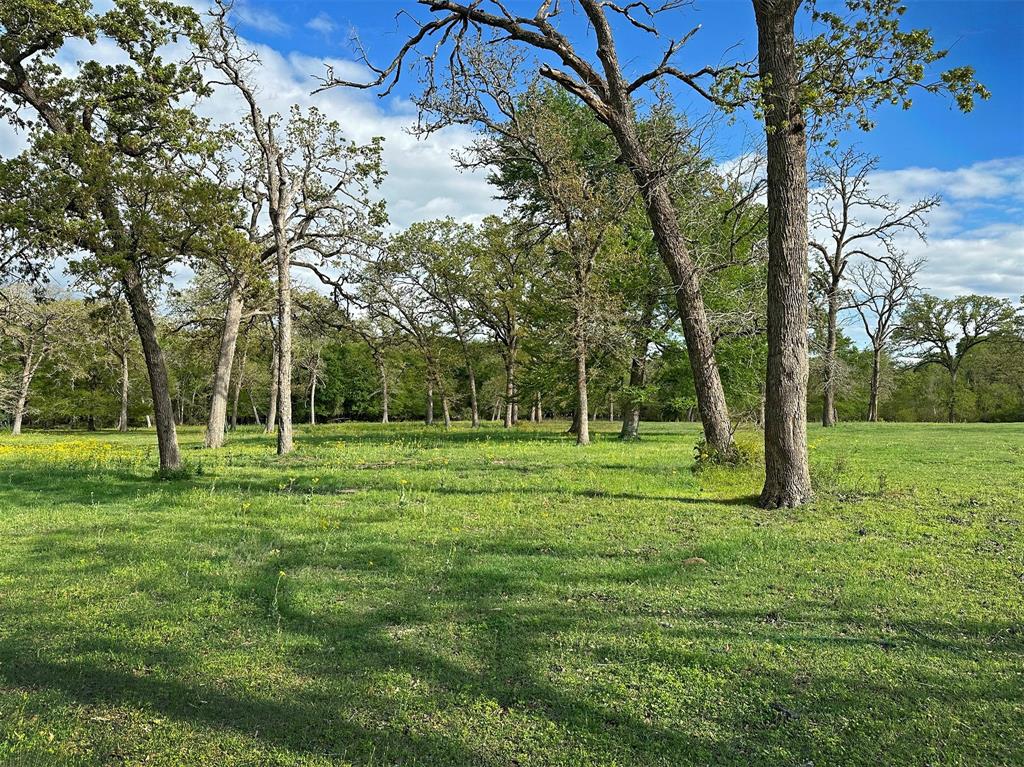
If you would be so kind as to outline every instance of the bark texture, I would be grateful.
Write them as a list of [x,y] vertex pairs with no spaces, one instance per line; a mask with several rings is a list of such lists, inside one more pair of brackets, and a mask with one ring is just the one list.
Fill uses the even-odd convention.
[[799,71],[794,32],[795,16],[800,0],[753,0],[758,29],[758,50],[760,73],[765,92],[767,138],[768,258],[768,353],[765,413],[765,448],[766,478],[759,502],[765,508],[798,506],[811,497],[806,430],[806,403],[808,368],[807,345],[807,245],[808,233],[806,121],[796,99]]

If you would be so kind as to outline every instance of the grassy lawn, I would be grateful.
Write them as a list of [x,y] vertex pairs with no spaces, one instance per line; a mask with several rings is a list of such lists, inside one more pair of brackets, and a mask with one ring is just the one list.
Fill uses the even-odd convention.
[[693,425],[644,425],[644,440],[624,446],[600,423],[594,446],[577,450],[553,423],[540,428],[441,431],[413,425],[341,425],[297,430],[298,452],[284,461],[273,456],[271,437],[245,430],[217,455],[196,450],[200,430],[182,430],[187,456],[203,472],[192,479],[156,482],[153,434],[67,433],[0,438],[0,764],[261,765],[630,765],[1024,765],[1024,425],[848,425],[810,431],[818,499],[803,510],[761,511],[751,503],[760,486],[756,470],[692,472]]

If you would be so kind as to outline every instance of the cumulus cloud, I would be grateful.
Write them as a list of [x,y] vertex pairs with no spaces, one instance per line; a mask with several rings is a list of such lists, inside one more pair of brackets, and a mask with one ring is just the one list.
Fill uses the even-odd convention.
[[[341,76],[356,78],[368,78],[369,71],[352,61],[315,58],[295,53],[285,55],[268,46],[256,46],[261,65],[252,73],[265,111],[286,114],[293,104],[305,107],[315,106],[340,124],[347,137],[364,144],[378,135],[384,138],[384,162],[387,174],[380,193],[388,204],[389,217],[393,226],[403,228],[418,220],[449,216],[461,221],[477,221],[489,214],[500,212],[503,206],[496,201],[483,173],[459,170],[452,161],[452,153],[465,148],[473,139],[472,130],[460,127],[447,128],[421,140],[409,132],[416,122],[416,112],[410,104],[399,99],[381,100],[371,93],[339,88],[312,95],[316,83],[314,76],[323,73],[329,64]],[[241,100],[232,89],[220,88],[199,107],[203,114],[219,122],[233,122],[245,112]]]

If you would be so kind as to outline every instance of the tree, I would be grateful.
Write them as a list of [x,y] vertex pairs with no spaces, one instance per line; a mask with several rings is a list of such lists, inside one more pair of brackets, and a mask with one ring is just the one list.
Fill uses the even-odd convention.
[[[180,36],[202,38],[195,12],[160,0],[120,0],[104,14],[91,13],[85,0],[56,4],[11,0],[0,5],[0,90],[7,96],[3,115],[16,124],[30,126],[30,149],[4,166],[4,220],[16,220],[26,242],[42,248],[83,249],[86,254],[71,266],[81,278],[100,284],[120,284],[140,337],[150,381],[162,471],[174,471],[180,463],[166,364],[156,329],[152,290],[166,276],[169,265],[190,255],[199,239],[225,219],[221,191],[191,170],[212,148],[203,138],[201,120],[184,102],[205,91],[195,69],[165,60],[163,46]],[[85,61],[73,75],[65,76],[54,60],[57,50],[70,38],[96,40],[100,34],[114,43],[128,61],[116,64]],[[23,112],[29,111],[37,118],[30,122]]]
[[[813,210],[810,245],[822,274],[821,291],[826,302],[825,344],[822,349],[823,426],[828,427],[836,423],[835,402],[836,350],[838,318],[844,302],[843,283],[851,259],[866,259],[890,266],[900,256],[894,240],[901,235],[915,235],[924,240],[925,215],[941,202],[937,196],[922,199],[910,205],[903,205],[885,196],[871,193],[869,176],[877,168],[878,158],[869,156],[850,148],[843,152],[827,151],[813,163],[811,178],[816,185],[810,195]],[[875,254],[876,245],[885,253]]]
[[956,391],[958,376],[962,365],[969,352],[976,347],[991,340],[1001,332],[1009,329],[1015,315],[1014,307],[1009,301],[989,296],[967,295],[945,300],[925,293],[910,302],[902,316],[898,336],[917,355],[917,369],[929,365],[937,365],[946,370],[949,376],[949,387],[947,403],[947,416],[950,424],[956,421]]
[[[577,97],[608,127],[642,200],[662,258],[671,277],[692,367],[701,417],[708,443],[723,452],[731,451],[732,433],[725,396],[713,351],[712,337],[701,293],[699,275],[676,216],[658,141],[652,144],[639,128],[636,103],[637,92],[671,77],[706,95],[701,79],[736,70],[705,66],[686,73],[670,62],[700,26],[670,44],[657,66],[630,81],[620,65],[610,15],[620,16],[633,26],[656,37],[655,16],[680,7],[678,0],[669,0],[658,6],[632,3],[622,6],[600,0],[575,0],[595,32],[597,63],[586,59],[556,26],[562,5],[542,0],[533,16],[515,16],[500,2],[458,2],[454,0],[419,0],[435,17],[419,26],[387,67],[375,70],[379,75],[370,83],[338,79],[329,71],[323,87],[348,86],[364,88],[386,85],[384,93],[390,92],[402,72],[403,63],[427,37],[439,37],[439,43],[425,59],[429,83],[420,107],[437,118],[428,130],[452,122],[472,121],[490,111],[476,93],[476,86],[509,71],[500,53],[480,58],[472,49],[482,46],[502,49],[510,41],[547,59],[538,62],[535,73]],[[434,78],[439,60],[450,62],[450,77]],[[448,43],[453,49],[442,59],[442,48]],[[470,31],[488,30],[490,36],[473,35]],[[649,21],[636,17],[639,12],[647,12]],[[443,98],[445,87],[451,91]]]
[[114,356],[118,364],[120,376],[120,410],[116,429],[127,433],[129,425],[130,361],[133,350],[132,337],[133,331],[130,315],[122,297],[117,291],[112,294],[104,297],[90,312],[90,317],[103,339],[104,345],[109,353]]
[[280,115],[265,115],[253,87],[253,68],[259,63],[256,54],[243,48],[228,21],[231,2],[217,0],[212,16],[209,42],[200,59],[220,72],[225,79],[214,83],[230,86],[241,95],[246,105],[245,131],[251,140],[249,169],[256,171],[270,224],[277,275],[277,389],[278,455],[287,454],[293,447],[291,386],[292,372],[292,321],[291,273],[292,253],[304,247],[326,262],[342,253],[359,232],[371,233],[385,221],[382,204],[371,204],[368,198],[369,187],[379,184],[383,173],[380,163],[381,139],[362,147],[343,139],[339,123],[327,120],[316,108],[303,115],[296,106],[283,132]]
[[19,371],[10,395],[12,415],[12,435],[20,435],[28,401],[31,384],[40,366],[53,352],[55,347],[63,341],[76,319],[73,313],[74,305],[53,295],[38,295],[22,283],[0,289],[0,339],[4,339],[12,347],[19,366]]
[[449,428],[451,421],[450,392],[443,364],[443,321],[436,311],[436,304],[423,286],[426,279],[421,270],[421,251],[431,246],[429,231],[424,225],[414,225],[407,230],[392,237],[378,257],[366,262],[358,278],[359,290],[358,301],[377,321],[391,323],[402,332],[422,355],[424,363],[426,398],[424,421],[428,426],[434,423],[434,391],[440,392],[445,428]]
[[970,111],[975,96],[988,97],[969,67],[952,68],[931,84],[924,80],[926,66],[944,57],[926,30],[902,31],[898,22],[905,9],[895,0],[847,0],[847,16],[810,5],[811,21],[825,27],[819,35],[798,41],[794,28],[802,0],[752,0],[758,35],[758,81],[747,80],[737,71],[718,81],[729,104],[753,103],[763,120],[767,139],[767,197],[769,213],[768,308],[768,358],[765,431],[766,481],[759,501],[764,507],[796,506],[811,496],[806,440],[807,334],[807,248],[808,226],[807,140],[811,118],[823,124],[854,118],[861,128],[871,128],[870,110],[883,103],[911,104],[910,92],[916,88],[952,94],[963,111]]
[[524,333],[524,313],[529,293],[537,278],[539,250],[520,222],[505,220],[490,215],[483,221],[478,230],[477,245],[471,252],[470,272],[466,292],[473,313],[481,325],[486,328],[499,351],[505,371],[504,410],[504,428],[510,428],[514,425],[518,398],[517,381],[517,365]]
[[864,260],[851,268],[852,303],[860,318],[871,344],[872,362],[867,420],[873,422],[878,421],[882,355],[889,346],[894,334],[900,329],[900,314],[904,307],[917,293],[916,277],[923,264],[923,260],[912,260],[904,253],[896,251],[883,258]]
[[[572,354],[576,369],[577,415],[588,413],[587,353],[600,323],[595,268],[602,251],[609,245],[609,237],[624,208],[628,209],[632,190],[624,190],[614,169],[614,156],[606,132],[588,110],[559,89],[548,87],[530,87],[515,104],[496,93],[498,103],[503,103],[503,122],[484,118],[489,132],[472,147],[477,163],[495,168],[491,180],[502,192],[502,197],[513,203],[551,256],[544,287],[570,306],[571,321],[569,329],[573,342]],[[585,416],[576,420],[577,445],[589,444],[589,428]]]

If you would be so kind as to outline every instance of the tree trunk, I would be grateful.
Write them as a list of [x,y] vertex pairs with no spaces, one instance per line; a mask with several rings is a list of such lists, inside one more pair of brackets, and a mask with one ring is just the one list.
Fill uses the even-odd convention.
[[576,445],[586,445],[590,444],[588,416],[588,390],[585,341],[578,339],[576,344],[577,394],[577,413],[582,415],[578,420],[578,428],[576,432]]
[[165,360],[158,338],[152,311],[141,274],[133,263],[128,263],[125,267],[122,280],[128,305],[139,334],[147,369],[153,402],[157,436],[160,467],[161,471],[172,471],[180,468],[181,463],[174,419],[174,410]]
[[12,435],[20,435],[22,431],[22,426],[23,418],[26,408],[29,390],[34,371],[34,352],[33,347],[31,344],[25,357],[18,393],[18,397],[15,406],[13,423],[12,428]]
[[244,280],[240,278],[232,284],[228,294],[218,358],[216,364],[210,408],[204,442],[205,448],[218,448],[224,444],[227,403],[234,356],[240,327],[243,308]]
[[637,136],[634,118],[612,120],[610,125],[640,192],[659,252],[673,282],[676,304],[681,321],[706,440],[711,445],[724,453],[731,449],[732,433],[724,391],[715,357],[712,336],[700,288],[697,270],[685,243],[664,174],[653,170]]
[[541,397],[540,392],[536,392],[536,399],[537,419],[538,423],[542,423],[544,419],[543,409]]
[[428,378],[427,385],[426,401],[425,424],[429,426],[433,424],[434,416],[434,386],[432,378]]
[[794,29],[795,15],[799,0],[753,0],[758,29],[760,76],[765,89],[767,160],[768,248],[768,358],[766,387],[765,442],[766,479],[759,503],[768,508],[799,506],[811,497],[806,431],[807,343],[807,247],[808,225],[806,136],[804,116],[796,100],[800,68],[797,58]]
[[250,388],[250,402],[252,409],[256,426],[261,426],[262,424],[260,416],[258,410],[256,406],[251,387]]
[[278,260],[278,409],[277,413],[278,425],[277,454],[282,455],[292,452],[293,447],[292,401],[291,396],[292,358],[292,322],[290,272],[290,247],[282,225],[278,223],[274,226]]
[[316,395],[316,376],[314,372],[310,387],[310,425],[316,425],[315,405]]
[[472,428],[478,428],[480,424],[478,404],[477,386],[475,376],[475,372],[472,364],[467,364],[468,375],[469,379],[471,414],[471,424]]
[[[638,389],[642,389],[646,384],[647,356],[650,343],[649,338],[639,338],[637,342],[636,348],[631,360],[629,379],[629,388],[633,393]],[[640,420],[640,403],[636,398],[635,394],[631,394],[629,407],[624,416],[619,439],[627,441],[638,439],[638,431]]]
[[117,427],[119,432],[128,432],[128,426],[129,383],[129,354],[127,349],[124,349],[121,358],[121,388],[120,413]]
[[382,417],[381,422],[385,424],[389,423],[389,389],[386,365],[384,358],[382,354],[376,354],[375,358],[381,382],[382,410]]
[[514,383],[514,374],[515,370],[514,357],[510,351],[505,361],[506,376],[504,428],[511,428],[514,423],[514,414],[513,403],[515,394]]
[[265,433],[269,434],[273,432],[277,424],[278,393],[279,375],[279,355],[275,331],[272,340],[272,356],[270,390],[270,394],[267,419],[265,429]]
[[441,393],[444,426],[445,430],[449,430],[451,427],[451,417],[449,397],[443,389]]
[[823,357],[823,395],[822,426],[827,427],[835,426],[837,420],[835,406],[835,389],[837,366],[836,352],[837,344],[837,331],[839,304],[839,284],[834,280],[827,293],[828,310],[827,315],[827,325],[826,344]]
[[878,406],[880,383],[881,348],[874,348],[872,356],[872,369],[870,386],[869,403],[867,418],[869,422],[878,422]]

